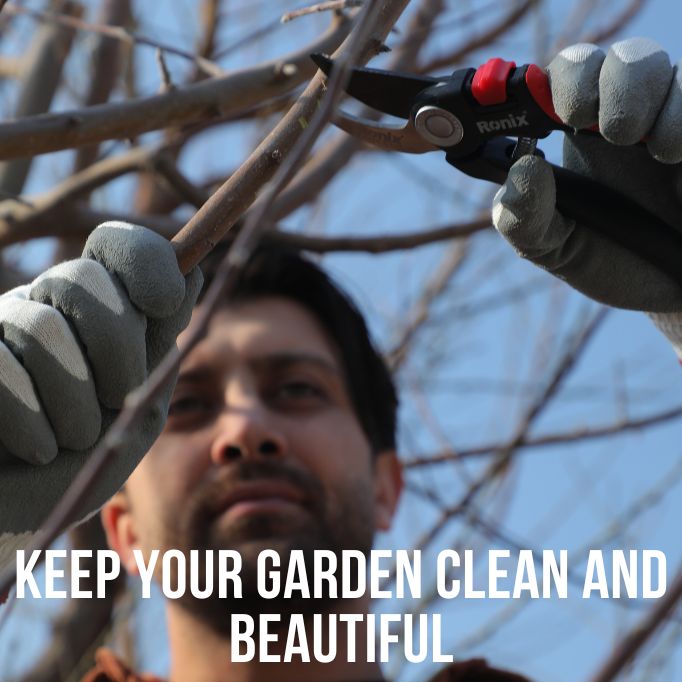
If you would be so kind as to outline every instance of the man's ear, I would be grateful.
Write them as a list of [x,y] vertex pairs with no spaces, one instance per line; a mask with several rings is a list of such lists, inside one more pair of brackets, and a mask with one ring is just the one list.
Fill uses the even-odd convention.
[[403,486],[402,467],[394,450],[384,450],[375,455],[374,472],[375,525],[380,530],[386,531],[390,528],[395,511]]
[[118,553],[124,566],[130,575],[139,575],[138,567],[133,555],[133,549],[139,548],[138,541],[130,508],[130,498],[124,488],[113,496],[102,508],[100,514],[109,547]]

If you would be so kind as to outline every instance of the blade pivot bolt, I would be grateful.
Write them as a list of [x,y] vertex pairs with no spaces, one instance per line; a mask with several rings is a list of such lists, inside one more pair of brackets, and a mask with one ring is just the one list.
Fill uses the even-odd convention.
[[449,147],[457,145],[462,140],[464,133],[463,126],[457,117],[450,112],[439,107],[431,105],[427,105],[420,108],[415,115],[414,122],[415,128],[424,139],[440,147]]

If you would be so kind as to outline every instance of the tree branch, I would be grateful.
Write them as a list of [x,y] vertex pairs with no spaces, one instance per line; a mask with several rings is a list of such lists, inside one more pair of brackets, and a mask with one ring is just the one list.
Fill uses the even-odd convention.
[[[526,437],[527,432],[538,417],[546,408],[567,376],[574,367],[584,351],[588,343],[606,316],[608,309],[602,308],[571,340],[543,390],[533,399],[518,423],[512,436],[506,444],[495,452],[495,457],[476,480],[472,482],[459,500],[443,509],[440,516],[428,531],[424,532],[414,545],[415,549],[424,549],[430,544],[452,518],[465,512],[469,506],[485,488],[507,470],[514,453]],[[392,577],[395,572],[393,566],[389,572]]]
[[[234,72],[221,78],[207,80],[172,92],[130,102],[100,105],[57,114],[48,114],[0,124],[0,158],[8,159],[45,153],[111,139],[129,139],[143,133],[169,126],[222,116],[256,105],[266,98],[282,95],[306,80],[316,69],[309,56],[314,51],[333,51],[350,31],[350,21],[340,17],[322,37],[295,53],[259,66]],[[295,66],[295,73],[283,72],[282,63]]]
[[[100,36],[93,51],[89,91],[84,102],[86,106],[97,105],[108,101],[119,77],[122,61],[122,49],[119,43],[105,36]],[[101,8],[100,24],[123,24],[132,22],[130,0],[106,0]],[[96,160],[99,148],[96,144],[79,148],[76,153],[74,163],[74,171],[78,172],[90,165]]]
[[419,330],[428,319],[433,304],[443,293],[461,266],[467,254],[466,242],[465,244],[456,244],[449,248],[431,276],[426,283],[421,294],[405,317],[406,321],[404,326],[400,331],[398,339],[387,355],[387,361],[392,372],[396,372],[404,362],[411,345]]
[[[682,417],[682,405],[650,416],[637,419],[621,420],[611,424],[593,428],[578,429],[574,431],[524,439],[516,447],[525,449],[530,448],[548,447],[556,445],[582,443],[586,441],[600,439],[622,433],[641,430],[673,421]],[[457,452],[443,453],[429,457],[419,457],[407,460],[403,464],[405,468],[419,468],[431,465],[494,454],[504,445],[500,443],[494,443],[461,450]]]
[[279,230],[268,237],[270,241],[288,244],[308,251],[320,253],[343,251],[348,252],[361,252],[377,254],[401,250],[409,250],[437,242],[455,239],[464,239],[478,232],[491,229],[490,218],[486,217],[466,223],[460,223],[412,233],[400,234],[385,234],[369,235],[365,237],[347,236],[337,236],[321,237],[283,231]]
[[[282,160],[290,151],[313,116],[324,90],[325,75],[318,72],[292,108],[250,156],[196,214],[173,240],[181,269],[185,273],[206,255],[255,201],[258,190],[273,176]],[[377,37],[373,36],[369,48],[364,51],[361,58],[364,64],[383,42]],[[408,0],[385,2],[385,6],[406,4]]]
[[328,1],[318,3],[296,10],[283,14],[280,20],[283,23],[287,23],[297,18],[311,14],[327,11],[340,11],[348,8],[359,7],[363,5],[363,0],[326,0]]
[[[24,119],[48,111],[61,80],[63,65],[70,50],[74,33],[59,26],[45,25],[35,36],[29,49],[29,53],[23,66],[19,99],[13,115],[19,119]],[[22,158],[0,163],[0,190],[6,195],[17,195],[21,193],[29,173],[33,159],[23,154]],[[82,7],[74,2],[69,1],[64,3],[65,12],[77,14],[82,12]]]
[[641,12],[647,0],[632,0],[616,18],[608,25],[584,37],[583,42],[600,43],[609,39],[619,32]]
[[[122,175],[149,167],[153,167],[154,159],[161,154],[162,150],[158,148],[137,148],[125,154],[103,160],[74,175],[42,195],[26,198],[21,201],[9,200],[0,203],[0,248],[17,242],[45,236],[72,237],[76,236],[80,237],[92,230],[94,226],[87,225],[87,232],[83,233],[81,220],[72,224],[68,221],[59,220],[59,216],[65,208],[79,198],[87,195],[95,189]],[[55,225],[62,225],[62,229],[55,231]],[[67,207],[72,213],[75,208]]]
[[429,72],[458,64],[470,53],[492,43],[523,19],[530,9],[536,4],[539,0],[524,0],[515,6],[496,23],[481,35],[475,36],[463,45],[448,53],[433,58],[420,66],[420,72]]
[[224,75],[224,71],[218,65],[203,57],[186,51],[171,45],[160,42],[138,34],[133,33],[123,26],[96,24],[89,23],[79,18],[68,15],[31,9],[13,4],[8,4],[6,10],[9,15],[26,15],[38,21],[57,25],[75,30],[91,32],[129,44],[138,44],[157,48],[169,53],[192,61],[208,75],[218,77]]
[[648,614],[627,633],[613,649],[613,653],[606,660],[595,675],[590,678],[590,682],[612,682],[619,674],[637,655],[644,645],[667,620],[682,599],[682,566],[680,566],[671,586],[663,597],[656,601]]
[[210,198],[210,193],[202,188],[198,187],[189,181],[189,180],[178,168],[172,157],[167,153],[161,153],[155,160],[153,165],[155,171],[163,177],[166,181],[176,192],[179,196],[199,210]]
[[[103,474],[114,453],[124,446],[127,434],[139,423],[145,413],[145,407],[163,390],[172,375],[177,369],[184,354],[172,351],[154,371],[147,382],[128,397],[125,408],[99,445],[91,455],[56,508],[52,511],[42,531],[37,534],[33,547],[42,548],[49,545],[73,518],[73,511],[90,488],[93,479]],[[370,43],[375,44],[377,40],[386,35],[402,12],[408,0],[385,0],[376,6],[378,17]],[[290,114],[308,113],[308,107],[315,107],[321,88],[321,78],[319,73],[307,88],[301,102]],[[285,138],[283,147],[292,148],[297,137],[303,134],[300,125],[297,134],[284,124],[280,124],[269,137],[270,142],[276,142],[277,133],[282,132]],[[15,567],[9,566],[0,575],[0,593],[4,593],[15,580]],[[200,213],[205,221],[213,213],[219,216],[230,211],[209,202]],[[222,285],[219,274],[207,294],[207,301],[218,299]],[[193,257],[199,257],[199,251],[185,251],[182,261],[185,270],[191,266]],[[191,335],[187,345],[182,347],[186,354],[191,346],[191,337],[199,338],[197,333]],[[372,24],[366,25],[358,24],[360,35]],[[236,274],[234,268],[227,272],[223,272],[223,277]],[[365,50],[360,54],[367,59],[371,50]],[[197,330],[201,332],[201,324],[197,324]],[[327,113],[323,105],[322,112]]]
[[[360,140],[344,133],[339,133],[336,137],[314,156],[297,175],[282,194],[277,199],[271,213],[274,219],[279,220],[314,198],[353,157],[357,152],[368,149]],[[388,68],[397,71],[414,69],[417,57],[428,37],[435,21],[444,8],[443,0],[422,0],[404,32],[406,36],[394,50]],[[369,119],[377,118],[379,113],[365,106],[360,115]]]

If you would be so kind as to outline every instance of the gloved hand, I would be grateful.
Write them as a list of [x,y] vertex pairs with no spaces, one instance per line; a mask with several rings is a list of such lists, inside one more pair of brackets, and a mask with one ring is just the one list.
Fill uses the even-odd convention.
[[[180,273],[171,243],[145,228],[111,221],[97,228],[88,238],[82,258],[52,267],[31,283],[0,296],[0,568],[15,560],[14,550],[27,544],[60,498],[122,408],[125,396],[143,381],[175,343],[178,333],[187,325],[203,279],[198,268],[185,277]],[[96,510],[119,489],[164,426],[172,385],[152,408],[139,431],[130,434],[128,446],[98,480],[78,514],[82,519]]]
[[[616,189],[665,221],[682,228],[682,63],[673,69],[667,54],[656,44],[648,39],[636,38],[614,44],[606,55],[594,45],[580,44],[564,49],[547,67],[556,114],[569,125],[579,130],[597,124],[605,140],[589,135],[565,135],[563,166]],[[682,358],[682,287],[642,258],[555,211],[554,177],[547,163],[536,156],[524,156],[512,167],[505,185],[498,191],[493,204],[493,223],[521,256],[530,260],[596,300],[616,307],[647,311],[657,326],[667,335]]]

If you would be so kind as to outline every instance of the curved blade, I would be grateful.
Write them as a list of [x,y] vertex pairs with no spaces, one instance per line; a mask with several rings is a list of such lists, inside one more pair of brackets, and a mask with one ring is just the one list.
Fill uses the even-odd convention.
[[[348,94],[376,110],[402,118],[409,119],[410,112],[416,96],[425,89],[441,81],[440,79],[365,68],[353,68],[345,89]],[[330,75],[335,62],[325,55],[317,53],[310,55],[314,62],[326,75]]]
[[358,117],[339,111],[334,116],[334,124],[351,135],[383,150],[392,151],[397,151],[416,154],[439,150],[439,148],[429,143],[420,136],[410,121],[404,125],[379,123]]

